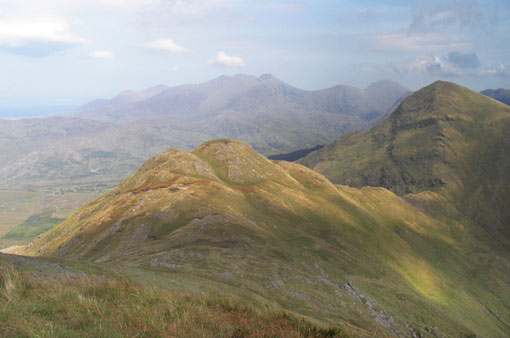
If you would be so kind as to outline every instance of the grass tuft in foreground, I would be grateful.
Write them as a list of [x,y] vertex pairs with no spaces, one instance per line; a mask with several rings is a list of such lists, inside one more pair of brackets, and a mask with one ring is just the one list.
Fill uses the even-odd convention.
[[345,337],[340,328],[323,328],[287,312],[273,308],[257,309],[234,300],[223,297],[218,297],[176,294],[153,287],[144,286],[119,278],[102,279],[97,277],[65,277],[47,278],[21,270],[14,269],[12,265],[2,264],[0,268],[0,335],[11,337],[199,337]]

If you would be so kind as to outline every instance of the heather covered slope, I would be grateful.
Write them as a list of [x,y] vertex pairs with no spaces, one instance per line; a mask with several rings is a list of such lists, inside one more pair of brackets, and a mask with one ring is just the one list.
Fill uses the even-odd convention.
[[170,150],[149,160],[135,174],[116,188],[83,207],[67,220],[29,245],[22,253],[30,255],[46,255],[126,267],[148,268],[205,291],[212,287],[245,292],[277,303],[287,309],[353,330],[358,335],[410,335],[414,332],[427,336],[438,334],[457,337],[473,334],[491,337],[503,336],[508,329],[510,287],[507,279],[510,269],[509,256],[496,256],[489,245],[477,239],[476,235],[454,223],[447,223],[420,210],[391,192],[381,188],[356,189],[332,184],[325,177],[298,164],[269,161],[243,142],[220,140],[205,143],[192,152]]
[[510,136],[508,132],[510,125],[510,107],[484,96],[452,83],[439,81],[420,90],[405,99],[393,114],[371,129],[363,132],[341,136],[334,142],[300,160],[301,163],[322,173],[334,182],[356,187],[369,186],[382,186],[401,195],[413,193],[412,199],[418,204],[421,195],[424,199],[423,203],[429,203],[436,192],[436,200],[444,198],[458,211],[456,218],[465,216],[481,226],[495,239],[508,247],[510,239],[510,214],[508,208],[510,201]]

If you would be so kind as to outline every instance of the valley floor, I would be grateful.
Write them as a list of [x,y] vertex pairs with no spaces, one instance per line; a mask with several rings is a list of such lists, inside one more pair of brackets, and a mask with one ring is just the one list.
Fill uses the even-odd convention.
[[[36,238],[41,233],[50,229],[55,224],[50,224],[45,228],[30,226],[9,235],[6,234],[22,225],[26,224],[31,216],[47,216],[44,218],[60,219],[64,219],[80,207],[95,198],[108,187],[89,189],[91,188],[78,185],[67,185],[69,186],[49,187],[30,189],[22,189],[18,190],[10,189],[0,189],[0,250],[11,246],[27,244]],[[44,223],[47,219],[43,220],[39,219],[39,223]]]

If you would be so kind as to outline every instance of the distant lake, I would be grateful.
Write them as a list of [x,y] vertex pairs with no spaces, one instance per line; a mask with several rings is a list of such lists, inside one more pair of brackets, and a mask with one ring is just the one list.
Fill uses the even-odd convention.
[[68,104],[64,106],[51,106],[29,107],[0,107],[0,118],[16,118],[37,117],[41,117],[48,116],[54,113],[59,113],[69,111],[77,108],[76,105],[69,106]]

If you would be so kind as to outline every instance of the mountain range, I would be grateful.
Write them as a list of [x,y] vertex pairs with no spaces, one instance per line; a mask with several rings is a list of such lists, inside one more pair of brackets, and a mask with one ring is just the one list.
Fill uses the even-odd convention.
[[124,123],[150,118],[165,118],[173,121],[188,122],[204,121],[212,117],[220,116],[227,119],[252,118],[260,117],[284,119],[290,114],[294,120],[308,120],[312,114],[318,114],[314,117],[334,118],[339,117],[345,119],[349,117],[356,119],[358,123],[371,120],[385,113],[403,96],[409,93],[408,89],[395,82],[384,80],[376,82],[363,89],[340,85],[326,89],[310,91],[298,89],[267,73],[258,77],[241,74],[232,77],[222,76],[206,83],[181,85],[174,87],[160,85],[138,92],[129,90],[121,93],[110,100],[96,100],[70,113],[70,116],[88,119],[103,120]]
[[26,181],[29,187],[44,182],[54,182],[63,181],[77,183],[96,181],[116,183],[133,173],[147,158],[171,147],[191,149],[208,140],[218,138],[234,138],[247,142],[262,153],[276,153],[289,151],[330,141],[340,134],[365,129],[378,118],[388,112],[409,90],[391,81],[380,81],[369,86],[364,90],[346,86],[338,86],[323,90],[307,91],[295,88],[270,75],[257,76],[237,75],[230,77],[224,76],[202,84],[171,87],[159,85],[140,92],[126,91],[109,100],[96,100],[63,116],[39,119],[5,120],[0,124],[2,131],[0,139],[0,186],[10,187]]

